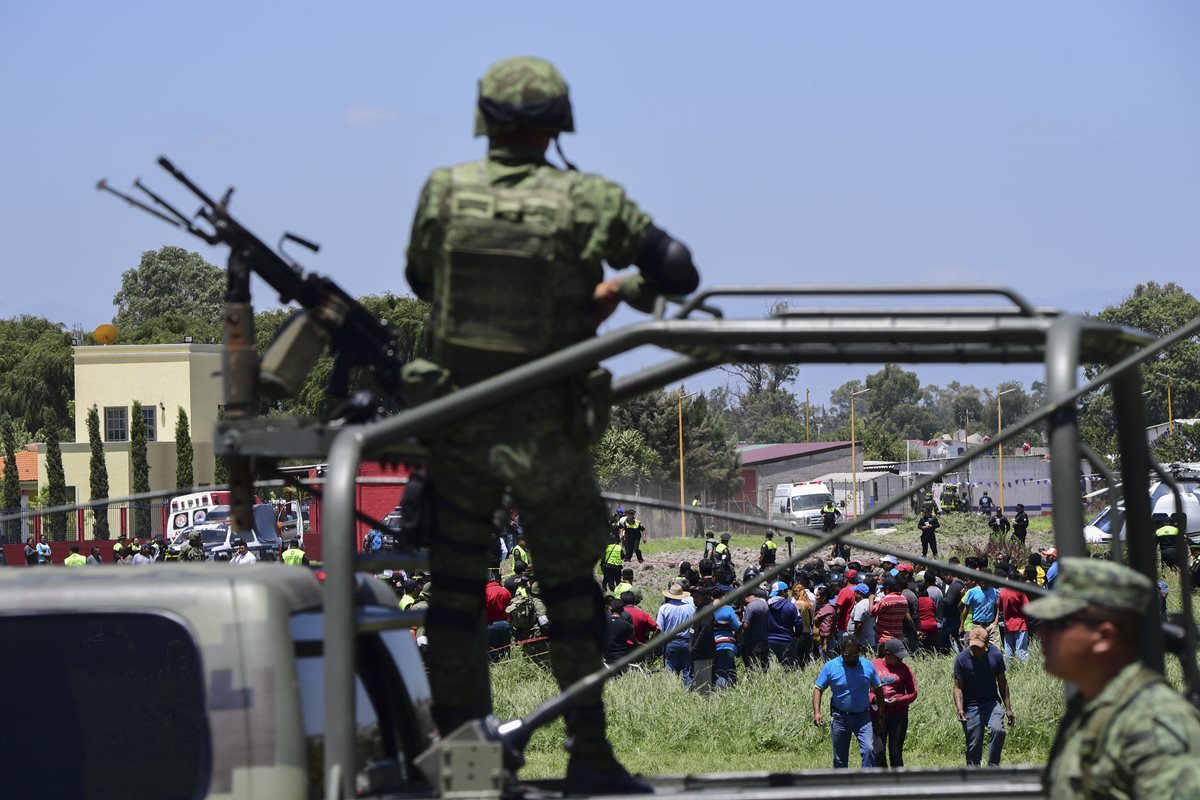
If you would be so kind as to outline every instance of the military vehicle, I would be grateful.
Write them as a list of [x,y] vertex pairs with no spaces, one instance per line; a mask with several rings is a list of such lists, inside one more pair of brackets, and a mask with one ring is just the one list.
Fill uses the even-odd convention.
[[[21,780],[16,796],[272,797],[437,796],[452,798],[555,795],[556,782],[507,783],[533,733],[562,715],[578,694],[665,644],[667,635],[656,638],[514,721],[482,720],[436,736],[429,721],[428,692],[408,630],[421,616],[400,614],[385,590],[361,573],[426,564],[407,536],[402,550],[371,557],[357,553],[355,477],[365,458],[416,458],[412,437],[645,344],[676,352],[676,357],[614,383],[614,403],[729,362],[865,363],[1044,362],[1050,404],[999,432],[988,446],[998,446],[1032,425],[1048,422],[1053,463],[1055,524],[1059,556],[1087,554],[1078,492],[1080,456],[1117,483],[1107,466],[1080,439],[1074,410],[1081,395],[1107,385],[1113,393],[1128,522],[1127,548],[1113,547],[1112,556],[1153,577],[1158,569],[1146,486],[1154,464],[1147,451],[1139,363],[1200,329],[1200,319],[1157,341],[1142,333],[1033,306],[1013,291],[995,287],[744,286],[710,289],[683,300],[671,318],[661,300],[654,318],[581,343],[438,399],[377,420],[375,399],[351,399],[345,380],[332,385],[344,415],[336,420],[254,419],[257,383],[293,388],[327,343],[350,366],[369,366],[378,391],[398,395],[395,336],[330,281],[309,275],[255,238],[228,215],[229,194],[214,202],[164,159],[160,163],[202,200],[206,230],[150,192],[153,205],[117,192],[121,197],[215,244],[232,245],[226,325],[226,415],[215,438],[230,467],[231,514],[248,525],[255,473],[270,475],[273,461],[328,456],[322,518],[324,582],[305,569],[270,564],[233,570],[213,565],[182,565],[135,571],[12,569],[0,576],[0,627],[15,653],[71,690],[51,699],[29,692],[0,722],[7,757],[24,756],[12,742],[52,742],[71,756],[45,771],[23,761],[6,761],[6,789]],[[939,795],[1002,798],[1042,796],[1038,766],[986,769],[914,769],[652,777],[657,793],[678,798],[865,798]],[[905,503],[986,450],[979,446],[827,535],[800,524],[703,509],[707,517],[777,529],[810,540],[792,555],[726,596],[733,600]],[[713,301],[723,296],[768,297],[996,295],[1007,302],[984,308],[837,308],[781,308],[765,319],[729,319]],[[309,317],[287,327],[260,365],[252,346],[249,273],[260,274],[287,299],[299,299]],[[1190,584],[1183,575],[1184,621],[1177,627],[1189,697],[1200,697]],[[1154,670],[1164,669],[1164,629],[1146,624],[1141,630],[1141,660]],[[896,553],[905,560],[1001,585],[1002,579],[913,554]],[[142,762],[123,727],[135,726],[162,753],[158,763]],[[693,509],[647,498],[607,495],[614,500],[693,513]],[[1076,384],[1080,363],[1099,364],[1103,371],[1083,387]],[[882,553],[880,544],[854,538],[854,546]],[[109,767],[124,756],[130,768],[119,774]],[[324,684],[314,703],[313,682]]]

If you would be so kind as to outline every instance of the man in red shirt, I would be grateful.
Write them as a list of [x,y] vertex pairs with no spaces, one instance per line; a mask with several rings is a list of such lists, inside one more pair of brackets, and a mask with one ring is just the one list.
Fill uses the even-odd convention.
[[506,656],[512,640],[512,630],[507,618],[507,607],[512,599],[512,594],[501,585],[495,573],[491,573],[485,588],[485,614],[487,625],[487,636],[490,661],[495,662]]
[[846,580],[845,584],[838,593],[835,600],[836,614],[835,623],[838,632],[847,632],[851,613],[859,597],[854,588],[858,581],[856,570],[850,569],[845,572]]
[[874,747],[876,766],[887,767],[889,755],[892,768],[903,767],[903,748],[907,732],[909,707],[918,696],[917,683],[911,669],[903,662],[909,654],[903,638],[892,638],[883,643],[881,650],[882,656],[872,661],[883,687],[883,703],[881,708],[884,725],[876,727]]
[[878,645],[892,638],[904,640],[906,629],[914,626],[907,599],[901,594],[900,586],[895,578],[889,577],[884,580],[885,595],[877,602],[872,610],[876,621],[876,639]]
[[628,616],[634,630],[634,641],[638,646],[648,641],[652,634],[659,630],[656,619],[636,605],[636,598],[633,592],[628,591],[619,596],[624,608],[624,613]]
[[[1004,655],[1006,666],[1010,663],[1014,654],[1023,663],[1028,662],[1028,625],[1024,607],[1029,601],[1027,594],[1003,586],[998,593],[998,612],[1004,627],[1003,635]],[[1022,579],[1036,581],[1036,567],[1027,567]],[[997,575],[1002,575],[1003,570],[997,570]]]

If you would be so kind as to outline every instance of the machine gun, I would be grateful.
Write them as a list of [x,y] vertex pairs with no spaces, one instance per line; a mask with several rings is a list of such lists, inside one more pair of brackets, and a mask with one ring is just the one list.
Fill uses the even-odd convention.
[[[157,163],[201,200],[202,205],[193,217],[188,217],[136,179],[133,186],[149,198],[149,203],[113,188],[102,178],[96,186],[211,245],[227,245],[230,249],[227,265],[228,284],[225,297],[223,366],[226,421],[233,426],[255,417],[260,387],[270,395],[287,397],[296,393],[326,347],[333,350],[336,359],[326,392],[336,401],[333,416],[360,422],[377,415],[378,398],[370,392],[350,393],[350,376],[355,367],[365,370],[380,391],[392,400],[400,397],[401,360],[395,330],[377,318],[331,279],[306,271],[284,252],[284,242],[292,242],[315,253],[320,250],[317,244],[290,233],[283,233],[277,251],[270,248],[230,214],[231,186],[217,202],[163,156]],[[281,303],[297,302],[301,307],[281,328],[260,362],[255,348],[254,319],[250,295],[250,275],[257,274],[277,292]],[[237,530],[250,530],[253,499],[253,467],[249,455],[243,452],[227,455],[231,490],[231,517]],[[209,223],[211,229],[196,224],[197,219]]]

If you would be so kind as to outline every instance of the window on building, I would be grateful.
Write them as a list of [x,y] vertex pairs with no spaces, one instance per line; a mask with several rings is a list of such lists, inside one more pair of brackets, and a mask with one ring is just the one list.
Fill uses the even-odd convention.
[[127,441],[129,437],[128,412],[128,407],[106,407],[104,412],[105,416],[105,440],[110,442]]
[[144,422],[145,432],[145,438],[147,442],[153,442],[157,441],[157,409],[152,405],[145,406],[141,409]]

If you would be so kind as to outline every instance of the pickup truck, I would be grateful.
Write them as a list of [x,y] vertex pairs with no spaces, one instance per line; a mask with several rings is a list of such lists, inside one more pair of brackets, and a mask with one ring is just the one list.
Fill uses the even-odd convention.
[[[210,564],[166,565],[145,569],[0,569],[0,638],[7,654],[2,671],[10,691],[0,722],[0,796],[15,798],[302,798],[324,798],[323,749],[325,716],[322,587],[314,570],[272,564],[225,570]],[[398,611],[394,595],[382,582],[363,575],[356,576],[356,664],[357,786],[362,795],[429,793],[428,786],[414,769],[410,757],[427,749],[434,739],[428,682],[410,630],[422,615]]]

